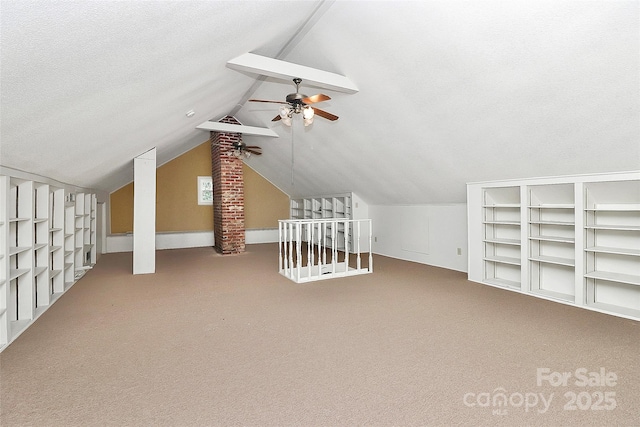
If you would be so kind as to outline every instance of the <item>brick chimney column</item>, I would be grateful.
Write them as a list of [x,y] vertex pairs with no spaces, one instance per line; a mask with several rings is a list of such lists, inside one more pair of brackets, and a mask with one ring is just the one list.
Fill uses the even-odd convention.
[[[242,133],[229,133],[212,131],[210,136],[212,165],[214,226],[215,246],[217,251],[223,254],[233,254],[245,252],[244,201],[243,160],[232,155],[234,143],[242,143]],[[221,123],[240,124],[235,118],[228,116],[220,120]]]

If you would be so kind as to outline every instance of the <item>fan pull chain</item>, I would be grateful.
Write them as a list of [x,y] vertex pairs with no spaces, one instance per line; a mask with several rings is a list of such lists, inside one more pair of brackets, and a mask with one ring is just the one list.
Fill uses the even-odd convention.
[[293,188],[294,186],[294,139],[293,134],[294,136],[294,126],[291,126],[291,184]]

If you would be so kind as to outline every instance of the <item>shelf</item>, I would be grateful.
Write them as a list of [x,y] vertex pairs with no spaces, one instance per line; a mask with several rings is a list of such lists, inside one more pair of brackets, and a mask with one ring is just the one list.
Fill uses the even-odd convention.
[[585,248],[585,252],[604,253],[623,255],[636,256],[640,256],[640,249],[618,248],[610,247],[594,246],[592,247]]
[[536,255],[538,256],[533,256],[528,259],[531,261],[551,264],[560,265],[571,267],[575,267],[575,260],[567,258],[549,256],[541,255]]
[[485,283],[502,287],[514,288],[515,289],[520,289],[520,283],[518,282],[504,279],[496,278],[486,278],[484,281]]
[[520,204],[518,203],[506,203],[504,204],[487,204],[481,206],[484,208],[520,208]]
[[51,305],[64,293],[62,292],[53,292],[50,297],[50,301],[49,305]]
[[53,278],[59,275],[62,271],[63,270],[57,269],[53,269],[49,271],[50,273],[50,278]]
[[30,272],[32,270],[28,268],[24,269],[12,269],[10,270],[9,281],[11,281],[21,276]]
[[562,226],[575,226],[575,223],[571,221],[558,221],[538,220],[530,220],[529,222],[530,224],[539,225],[543,225]]
[[43,248],[47,246],[47,244],[35,244],[33,247],[34,250],[38,250]]
[[35,319],[37,318],[45,312],[49,307],[51,303],[50,299],[48,303],[35,307],[33,317]]
[[575,209],[575,205],[573,204],[543,204],[539,205],[532,205],[528,206],[528,208],[533,209]]
[[496,239],[489,238],[483,240],[485,243],[509,245],[520,246],[521,244],[519,239],[508,239],[504,238]]
[[640,310],[632,309],[634,308],[622,307],[617,305],[597,302],[589,302],[588,305],[595,308],[607,313],[617,313],[634,318],[640,318]]
[[58,251],[58,250],[62,249],[62,246],[50,246],[50,247],[49,251],[52,252]]
[[519,226],[522,224],[518,221],[511,221],[491,220],[486,220],[482,222],[484,223],[482,224],[493,225],[502,225],[515,226]]
[[14,337],[18,335],[30,325],[32,321],[31,319],[27,319],[23,320],[17,320],[11,321],[9,322],[10,326],[10,333],[11,337]]
[[572,244],[576,241],[574,237],[549,236],[530,236],[529,239],[531,240],[544,241],[555,242],[564,243],[568,243]]
[[24,217],[21,217],[17,218],[10,218],[9,220],[10,224],[12,222],[19,222],[28,221],[31,219],[29,218]]
[[484,259],[485,261],[498,263],[505,264],[520,266],[522,264],[521,263],[519,258],[500,256],[486,256]]
[[593,271],[584,275],[585,278],[595,279],[628,284],[633,285],[640,286],[640,275],[635,275],[625,274],[610,272],[597,271]]
[[567,294],[544,289],[536,289],[531,291],[532,293],[551,298],[564,301],[571,302],[575,302],[575,295]]
[[48,270],[48,267],[35,267],[34,270],[34,276],[37,276]]
[[31,247],[10,247],[9,250],[9,254],[10,256],[14,255],[27,251],[31,249]]
[[624,203],[622,204],[597,204],[593,207],[588,207],[584,210],[591,211],[606,211],[631,212],[636,211],[640,212],[640,203]]
[[34,224],[38,224],[40,223],[47,222],[48,220],[48,218],[36,218],[33,220]]
[[586,229],[599,230],[611,230],[632,231],[640,231],[640,226],[632,225],[600,225],[592,224],[590,225],[586,225],[585,227]]

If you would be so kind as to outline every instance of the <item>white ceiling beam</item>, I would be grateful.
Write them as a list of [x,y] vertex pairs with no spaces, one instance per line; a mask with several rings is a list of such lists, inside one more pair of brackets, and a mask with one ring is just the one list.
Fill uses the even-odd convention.
[[277,78],[286,79],[301,78],[305,83],[341,92],[352,94],[358,92],[358,88],[347,78],[341,75],[297,64],[258,55],[251,53],[245,53],[227,62],[227,67],[239,71],[254,73]]
[[207,121],[195,127],[199,130],[214,131],[232,133],[238,133],[250,135],[254,135],[272,137],[280,137],[277,133],[270,129],[250,126],[240,125],[210,121]]

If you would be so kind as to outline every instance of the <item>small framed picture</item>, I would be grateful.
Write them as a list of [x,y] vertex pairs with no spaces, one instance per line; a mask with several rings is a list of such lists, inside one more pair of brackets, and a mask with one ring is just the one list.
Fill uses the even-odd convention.
[[197,176],[198,200],[198,205],[213,205],[213,185],[211,176]]

